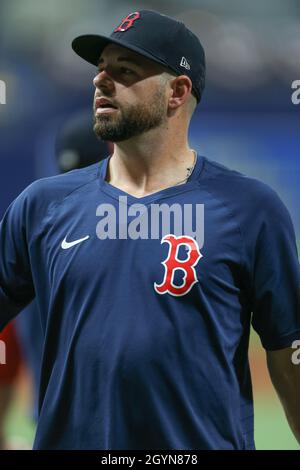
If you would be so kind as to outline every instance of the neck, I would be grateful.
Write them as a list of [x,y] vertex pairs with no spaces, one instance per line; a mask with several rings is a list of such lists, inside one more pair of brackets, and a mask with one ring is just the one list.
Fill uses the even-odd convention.
[[168,187],[184,182],[189,175],[189,169],[193,166],[195,159],[194,152],[189,147],[187,139],[179,135],[175,136],[171,139],[167,129],[162,130],[154,129],[140,136],[115,144],[114,151],[109,163],[107,175],[107,181],[113,185],[131,194],[141,197]]

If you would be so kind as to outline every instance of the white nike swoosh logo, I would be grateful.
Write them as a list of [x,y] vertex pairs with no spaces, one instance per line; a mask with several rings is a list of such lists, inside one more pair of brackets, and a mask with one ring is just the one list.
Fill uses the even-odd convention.
[[80,239],[75,240],[71,242],[67,242],[65,237],[61,244],[61,248],[64,249],[68,249],[88,239],[89,239],[89,235],[86,236]]

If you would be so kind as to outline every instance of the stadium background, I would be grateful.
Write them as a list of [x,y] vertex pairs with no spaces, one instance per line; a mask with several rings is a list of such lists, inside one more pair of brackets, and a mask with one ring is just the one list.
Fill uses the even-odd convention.
[[[149,1],[71,0],[50,0],[46,2],[35,0],[0,0],[0,78],[7,85],[6,104],[0,106],[0,215],[23,188],[36,178],[55,173],[54,154],[54,142],[58,129],[69,116],[92,104],[94,67],[80,60],[70,48],[71,39],[81,33],[92,32],[109,34],[116,23],[130,12],[142,8],[154,9],[182,20],[202,39],[207,55],[207,84],[203,99],[192,122],[190,136],[192,145],[201,154],[270,184],[278,193],[290,211],[296,231],[299,248],[300,230],[299,193],[300,173],[299,142],[300,106],[291,104],[292,82],[300,78],[300,2],[296,0],[254,0],[250,2],[213,0]],[[256,335],[252,334],[250,355],[254,382],[256,445],[258,449],[300,449],[287,426],[282,409],[270,383],[265,364],[265,354]],[[25,447],[33,437],[33,426],[28,416],[27,396],[31,393],[22,373],[16,399],[7,424],[8,434]]]

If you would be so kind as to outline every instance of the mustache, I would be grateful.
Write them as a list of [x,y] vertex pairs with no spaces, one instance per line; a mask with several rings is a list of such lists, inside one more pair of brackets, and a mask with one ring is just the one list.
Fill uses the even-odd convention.
[[[93,110],[96,111],[96,99],[100,97],[98,96],[96,96],[93,101]],[[115,103],[112,103],[112,105],[119,109],[122,109],[122,106],[117,103],[113,102]],[[108,97],[107,99],[109,99]],[[103,97],[104,99],[104,96]]]
[[111,99],[109,96],[101,95],[95,95],[93,101],[93,107],[95,108],[96,103],[97,99],[101,98],[106,99],[110,102],[112,106],[119,107],[119,104]]

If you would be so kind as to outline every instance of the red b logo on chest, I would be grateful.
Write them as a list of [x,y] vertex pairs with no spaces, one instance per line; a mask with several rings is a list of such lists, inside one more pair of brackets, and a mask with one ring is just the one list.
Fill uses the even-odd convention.
[[[192,237],[186,236],[175,237],[177,236],[170,234],[163,237],[161,243],[168,242],[169,244],[169,251],[167,259],[163,263],[165,270],[164,279],[161,284],[154,283],[154,289],[159,294],[163,294],[168,293],[174,296],[181,296],[187,294],[192,288],[194,284],[198,282],[195,269],[194,267],[202,256],[197,243]],[[178,259],[178,254],[180,245],[186,245],[189,249],[187,259],[183,260]],[[178,286],[174,284],[174,276],[176,270],[181,270],[184,274],[182,284]]]
[[130,14],[122,20],[121,24],[113,31],[115,32],[119,32],[117,31],[123,32],[127,30],[131,27],[133,26],[135,20],[136,21],[139,17],[140,19],[140,14],[139,12],[135,12]]

